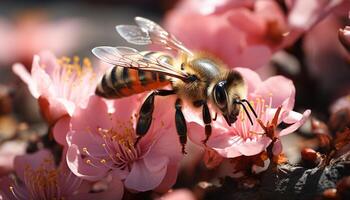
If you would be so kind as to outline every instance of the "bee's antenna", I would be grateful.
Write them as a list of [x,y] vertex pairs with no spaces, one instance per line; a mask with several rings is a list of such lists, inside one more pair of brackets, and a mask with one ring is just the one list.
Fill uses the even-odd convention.
[[247,117],[248,115],[249,120],[251,123],[252,126],[253,124],[253,122],[250,115],[249,114],[249,113],[245,106],[242,102],[241,100],[236,100],[235,103],[240,104],[243,108],[246,113]]
[[251,105],[248,100],[244,99],[242,99],[241,102],[246,102],[250,109],[253,113],[255,117],[255,118],[259,118],[258,117],[255,111]]

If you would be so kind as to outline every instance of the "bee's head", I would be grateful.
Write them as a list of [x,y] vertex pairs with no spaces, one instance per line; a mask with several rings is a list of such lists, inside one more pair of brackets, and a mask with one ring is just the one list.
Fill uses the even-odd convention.
[[219,109],[229,125],[235,122],[239,113],[239,104],[238,104],[234,102],[239,101],[239,97],[238,96],[234,97],[231,97],[227,94],[229,94],[227,82],[226,80],[222,80],[222,81],[217,82],[213,88],[212,96],[214,104],[215,104],[218,109]]
[[237,76],[237,72],[233,72],[228,75],[227,79],[221,80],[216,83],[212,88],[212,99],[217,108],[219,109],[229,125],[230,125],[236,121],[242,106],[251,122],[253,124],[250,114],[248,113],[247,106],[256,118],[257,116],[255,112],[252,107],[247,100],[243,99],[246,95],[246,89],[243,80],[239,73]]

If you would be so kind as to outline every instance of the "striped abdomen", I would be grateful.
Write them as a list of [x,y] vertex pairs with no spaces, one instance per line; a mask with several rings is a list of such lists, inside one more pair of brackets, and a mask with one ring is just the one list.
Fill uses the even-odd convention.
[[[114,66],[112,69],[105,73],[101,80],[96,89],[96,94],[103,97],[112,99],[125,97],[155,89],[162,87],[170,83],[166,78],[166,76],[160,73],[140,70],[124,67],[118,66]],[[168,63],[171,63],[171,58],[158,52],[141,52],[145,57],[156,56],[162,59],[166,59],[159,56],[167,57],[169,59]]]

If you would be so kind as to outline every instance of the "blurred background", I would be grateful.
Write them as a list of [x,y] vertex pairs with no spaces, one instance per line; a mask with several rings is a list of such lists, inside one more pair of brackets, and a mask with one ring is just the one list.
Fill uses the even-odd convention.
[[108,1],[13,1],[6,1],[1,1],[0,12],[0,43],[2,50],[0,56],[0,64],[2,69],[10,66],[14,62],[21,62],[30,63],[33,55],[43,49],[47,49],[52,51],[59,57],[65,55],[70,55],[91,56],[90,49],[97,45],[118,44],[127,45],[116,33],[114,27],[118,24],[128,24],[133,23],[134,16],[143,16],[152,19],[156,21],[160,21],[165,12],[173,6],[177,2],[173,0],[168,1],[138,0],[127,1],[122,0]]

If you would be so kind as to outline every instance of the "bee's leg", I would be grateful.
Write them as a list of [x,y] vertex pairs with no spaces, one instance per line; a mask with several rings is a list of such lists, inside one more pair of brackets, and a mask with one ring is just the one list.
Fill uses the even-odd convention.
[[149,129],[152,122],[152,118],[154,107],[154,98],[156,95],[159,96],[165,96],[175,94],[175,91],[171,90],[156,90],[151,93],[146,99],[143,103],[140,110],[138,119],[136,127],[136,135],[138,136],[136,141],[134,145],[136,145],[142,137],[146,134]]
[[185,154],[186,154],[185,147],[187,140],[187,128],[185,119],[181,109],[182,109],[182,104],[181,99],[178,98],[175,103],[175,107],[176,111],[175,114],[175,121],[176,127],[180,142],[182,146],[182,153]]
[[209,139],[209,138],[211,135],[212,131],[211,122],[212,120],[210,112],[208,106],[206,102],[203,102],[203,109],[202,111],[203,119],[205,126],[205,132],[206,138],[202,141],[204,145],[205,144],[206,144]]

